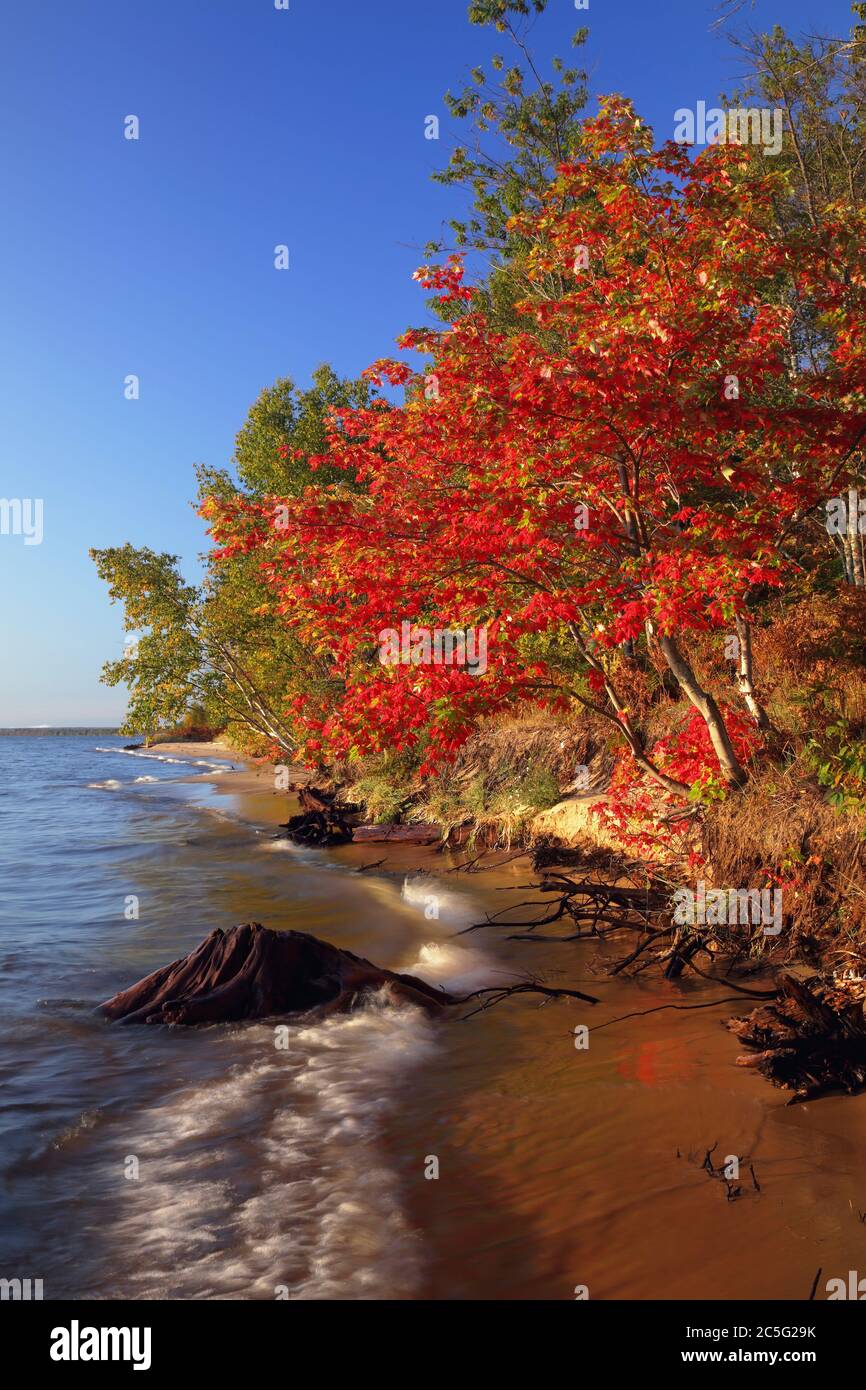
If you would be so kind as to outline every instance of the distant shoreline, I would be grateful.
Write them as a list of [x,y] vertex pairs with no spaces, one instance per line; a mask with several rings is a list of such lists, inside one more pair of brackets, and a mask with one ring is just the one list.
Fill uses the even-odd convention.
[[37,727],[0,727],[0,737],[7,736],[68,736],[72,735],[83,736],[122,736],[117,727],[88,726],[52,727],[35,726]]

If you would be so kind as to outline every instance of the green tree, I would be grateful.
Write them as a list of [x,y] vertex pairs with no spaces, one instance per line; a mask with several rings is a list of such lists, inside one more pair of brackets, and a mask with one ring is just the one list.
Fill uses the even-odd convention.
[[[830,209],[843,202],[866,214],[866,26],[855,21],[848,36],[835,38],[805,37],[793,39],[778,25],[768,34],[734,42],[747,59],[748,68],[744,92],[736,98],[740,104],[767,106],[782,111],[784,135],[781,152],[771,157],[775,166],[785,173],[785,193],[775,200],[775,213],[782,236],[801,231],[804,237],[820,235]],[[813,305],[782,284],[779,297],[791,307],[789,383],[781,383],[781,389],[792,398],[826,362],[835,340],[825,317],[819,318]],[[866,549],[863,536],[846,534],[831,538],[844,580],[862,588],[866,582]],[[829,542],[821,517],[812,516],[801,535],[808,544]],[[855,20],[866,20],[866,4],[859,0],[851,6]],[[765,158],[759,148],[749,150],[753,160]]]
[[[789,176],[790,197],[777,201],[777,216],[785,227],[807,226],[817,230],[826,209],[842,199],[858,207],[866,207],[866,28],[856,23],[846,38],[804,37],[796,41],[778,25],[768,34],[734,42],[748,60],[746,95],[748,101],[782,110],[785,135],[781,153],[772,158]],[[866,3],[853,4],[854,17],[866,18]]]
[[120,547],[90,550],[100,576],[108,585],[111,600],[125,605],[124,628],[137,638],[126,645],[122,658],[104,664],[102,680],[111,687],[125,682],[130,696],[122,732],[152,736],[161,729],[177,727],[195,711],[220,726],[234,722],[258,739],[271,741],[287,752],[294,750],[294,739],[257,675],[248,668],[243,633],[227,635],[217,591],[186,584],[178,571],[178,557],[127,544]]
[[[112,600],[125,605],[124,630],[137,635],[119,660],[106,662],[102,678],[107,685],[127,684],[130,699],[123,731],[151,736],[161,729],[176,727],[194,711],[205,710],[209,722],[225,728],[241,747],[275,746],[290,756],[296,748],[290,706],[299,697],[325,709],[339,690],[324,656],[306,649],[275,613],[273,590],[265,585],[255,560],[242,551],[216,563],[213,550],[204,557],[205,575],[201,585],[189,585],[180,574],[178,557],[128,545],[90,551]],[[373,392],[367,381],[342,379],[326,364],[315,371],[310,389],[300,391],[285,377],[260,393],[237,437],[234,461],[239,483],[228,470],[200,466],[197,470],[200,506],[213,496],[223,501],[298,496],[306,487],[353,486],[341,470],[311,467],[310,459],[326,448],[325,424],[331,409],[370,404]]]
[[[514,305],[531,285],[524,268],[531,244],[508,224],[514,216],[537,208],[559,165],[573,157],[579,148],[582,114],[587,102],[586,73],[558,58],[553,60],[553,79],[542,77],[529,46],[529,20],[545,11],[548,0],[477,0],[469,6],[469,20],[475,25],[492,28],[510,41],[512,62],[494,53],[488,67],[476,66],[460,91],[445,93],[446,106],[454,119],[467,123],[467,139],[453,150],[448,165],[432,177],[442,185],[464,189],[472,205],[466,217],[451,219],[452,245],[440,240],[427,244],[426,253],[436,256],[447,250],[474,251],[484,258],[487,271],[482,299],[487,312],[503,328],[515,325]],[[571,41],[575,48],[583,47],[589,31],[581,27]],[[562,293],[558,275],[551,274],[550,294]],[[430,306],[441,315],[441,303],[433,299]],[[450,305],[446,316],[452,317],[456,307]]]
[[[312,482],[322,485],[335,480],[334,472],[325,467],[315,475],[309,468],[309,457],[323,452],[326,446],[325,428],[329,410],[367,406],[371,398],[371,389],[367,380],[341,379],[328,364],[323,364],[313,372],[311,388],[300,391],[289,377],[279,378],[259,394],[237,436],[233,463],[243,490],[250,496],[278,495],[295,496]],[[290,450],[289,456],[282,457],[280,450]]]

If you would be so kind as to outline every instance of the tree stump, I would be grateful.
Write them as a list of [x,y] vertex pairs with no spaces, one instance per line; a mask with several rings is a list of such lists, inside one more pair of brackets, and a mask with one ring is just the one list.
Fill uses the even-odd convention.
[[269,930],[256,922],[211,932],[192,953],[156,971],[100,1005],[101,1012],[111,1021],[192,1025],[288,1015],[322,1016],[350,1010],[371,994],[384,989],[390,1001],[413,1003],[432,1013],[455,1001],[453,997],[414,977],[379,968],[366,960],[302,932]]
[[349,809],[335,806],[335,793],[314,788],[301,787],[297,789],[301,811],[281,827],[292,842],[315,846],[328,846],[346,843],[353,839],[353,829],[348,819]]

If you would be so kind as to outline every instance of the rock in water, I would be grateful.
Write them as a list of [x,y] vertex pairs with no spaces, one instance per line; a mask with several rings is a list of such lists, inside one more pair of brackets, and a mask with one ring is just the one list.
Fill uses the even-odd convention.
[[139,1023],[203,1024],[293,1014],[324,1014],[349,1011],[367,995],[383,988],[394,1002],[410,1002],[432,1012],[454,1001],[453,997],[414,977],[382,969],[348,951],[337,948],[303,932],[270,930],[256,922],[212,932],[188,955],[156,971],[102,1004],[99,1009],[112,1021]]

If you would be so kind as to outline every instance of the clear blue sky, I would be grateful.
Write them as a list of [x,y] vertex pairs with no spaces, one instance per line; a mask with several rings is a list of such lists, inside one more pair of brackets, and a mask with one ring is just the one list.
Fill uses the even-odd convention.
[[[121,610],[112,608],[87,556],[87,548],[131,541],[180,554],[192,574],[206,538],[190,507],[195,461],[225,466],[248,407],[261,388],[283,374],[305,384],[313,367],[326,360],[348,375],[389,351],[398,332],[423,318],[423,295],[410,278],[423,246],[455,210],[452,195],[429,180],[453,143],[440,96],[503,41],[466,23],[467,0],[294,0],[286,13],[267,0],[9,0],[0,21],[0,177],[4,194],[0,238],[0,497],[44,498],[44,541],[27,547],[20,536],[0,536],[0,725],[120,722],[124,696],[97,683],[102,660],[122,651]],[[551,0],[532,43],[545,67],[554,52],[569,58],[571,33],[587,23],[591,95],[623,91],[665,139],[673,134],[673,111],[733,88],[738,67],[733,49],[711,27],[717,0],[591,0],[588,12],[577,12],[571,0]],[[781,22],[791,31],[842,33],[851,25],[849,0],[760,0],[739,18],[760,30]],[[272,268],[276,243],[290,246],[290,271]],[[439,143],[423,138],[428,114],[443,118]],[[124,377],[140,376],[140,400],[124,400]],[[124,117],[140,117],[140,140],[123,139]]]

